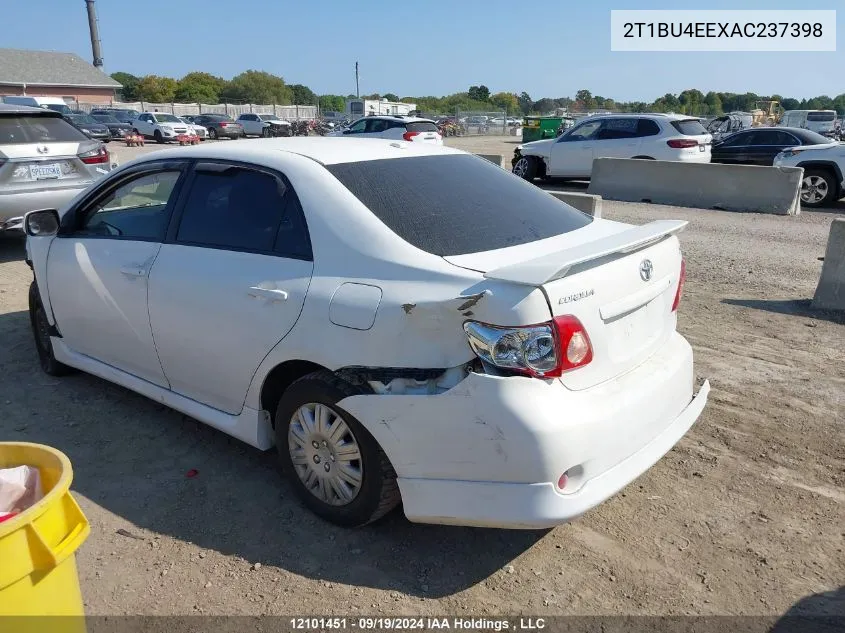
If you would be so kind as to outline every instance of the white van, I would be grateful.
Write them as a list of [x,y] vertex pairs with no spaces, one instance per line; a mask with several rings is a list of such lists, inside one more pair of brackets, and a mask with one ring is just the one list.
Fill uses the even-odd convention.
[[796,127],[810,130],[826,136],[832,136],[835,132],[836,110],[792,110],[784,112],[779,125],[782,127]]
[[68,106],[65,100],[59,97],[22,96],[5,96],[3,99],[5,103],[13,105],[19,105],[49,109],[57,111],[63,114],[69,114],[73,113],[73,109]]

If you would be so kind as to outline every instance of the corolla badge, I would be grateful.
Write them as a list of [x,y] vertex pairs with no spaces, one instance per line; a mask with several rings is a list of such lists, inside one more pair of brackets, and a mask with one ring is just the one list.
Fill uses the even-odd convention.
[[45,154],[49,153],[49,148],[45,145],[40,145],[36,147],[38,154]]
[[564,304],[574,302],[594,295],[594,289],[589,289],[573,294],[562,297],[559,300],[559,304]]
[[639,270],[640,270],[640,275],[643,281],[648,281],[651,279],[653,272],[653,263],[648,259],[646,259],[641,262]]

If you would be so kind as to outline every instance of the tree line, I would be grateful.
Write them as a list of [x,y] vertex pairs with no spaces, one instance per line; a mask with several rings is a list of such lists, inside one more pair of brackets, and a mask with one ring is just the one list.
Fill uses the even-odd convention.
[[[414,103],[421,112],[443,114],[459,111],[504,111],[510,114],[545,114],[561,108],[574,112],[601,110],[623,112],[672,112],[697,116],[718,115],[734,111],[749,111],[758,107],[759,102],[778,101],[785,110],[806,109],[836,110],[840,116],[845,115],[845,93],[832,97],[825,95],[801,100],[780,95],[758,95],[754,93],[702,92],[696,89],[685,90],[678,94],[667,93],[651,102],[637,101],[619,101],[593,94],[585,89],[577,91],[574,97],[542,98],[534,101],[527,92],[516,93],[506,92],[492,93],[486,85],[472,85],[467,91],[445,96],[402,96],[392,93],[362,95],[362,98]],[[179,79],[155,75],[139,77],[123,72],[114,73],[111,77],[123,85],[122,94],[125,101],[201,103],[243,103],[317,105],[324,111],[344,111],[346,100],[356,95],[317,94],[303,84],[287,84],[283,78],[264,71],[248,70],[228,80],[203,72],[192,72]]]

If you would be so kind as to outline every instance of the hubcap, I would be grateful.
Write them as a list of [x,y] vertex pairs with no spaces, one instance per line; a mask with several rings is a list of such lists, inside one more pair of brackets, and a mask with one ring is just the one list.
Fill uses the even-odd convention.
[[352,432],[341,416],[329,407],[318,403],[308,403],[298,408],[290,420],[288,439],[290,457],[297,475],[308,491],[317,498],[330,505],[343,506],[353,501],[359,493],[363,482],[363,468],[360,448]]
[[821,177],[813,175],[805,177],[802,182],[801,198],[803,202],[812,203],[818,203],[826,197],[828,192],[828,183]]
[[525,158],[521,158],[514,167],[513,172],[516,175],[520,177],[524,177],[527,171],[528,167],[528,160]]

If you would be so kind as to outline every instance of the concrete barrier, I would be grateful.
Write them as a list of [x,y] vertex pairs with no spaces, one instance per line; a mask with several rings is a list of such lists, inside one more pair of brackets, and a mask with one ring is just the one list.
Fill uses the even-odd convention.
[[835,218],[831,225],[821,276],[812,303],[813,308],[829,310],[845,310],[845,218]]
[[596,218],[601,218],[602,204],[602,197],[597,195],[577,192],[557,191],[546,191],[551,195],[575,208]]
[[501,155],[474,154],[480,157],[493,163],[500,167],[505,168],[505,156]]
[[591,181],[588,191],[600,195],[605,199],[675,205],[679,206],[786,215],[797,215],[800,211],[800,190],[804,169],[796,167],[771,167],[706,163],[701,164],[637,159],[598,158],[593,161]]

